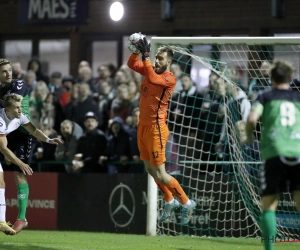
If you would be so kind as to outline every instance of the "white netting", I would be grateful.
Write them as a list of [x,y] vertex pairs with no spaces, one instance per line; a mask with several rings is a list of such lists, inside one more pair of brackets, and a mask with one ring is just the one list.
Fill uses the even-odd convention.
[[[268,67],[268,63],[278,59],[284,59],[293,63],[297,69],[296,76],[299,77],[300,57],[300,40],[296,38],[278,38],[274,39],[250,38],[152,38],[152,51],[162,45],[171,45],[176,53],[174,63],[179,65],[184,74],[191,78],[197,88],[196,92],[189,90],[185,93],[178,91],[173,96],[170,102],[168,120],[171,135],[167,147],[167,160],[166,169],[173,173],[188,195],[197,202],[197,208],[188,226],[183,227],[178,224],[181,211],[177,210],[170,220],[157,225],[157,234],[185,234],[201,236],[255,237],[260,235],[258,222],[260,214],[259,179],[259,169],[261,162],[259,150],[260,125],[257,128],[255,144],[239,146],[244,134],[244,118],[247,114],[246,108],[259,90],[270,87],[270,83],[264,69]],[[281,194],[277,215],[278,235],[294,237],[299,236],[300,222],[289,193]],[[163,201],[160,193],[158,204],[158,216],[160,216]],[[209,76],[213,87],[208,87]],[[222,91],[226,92],[225,96]]]

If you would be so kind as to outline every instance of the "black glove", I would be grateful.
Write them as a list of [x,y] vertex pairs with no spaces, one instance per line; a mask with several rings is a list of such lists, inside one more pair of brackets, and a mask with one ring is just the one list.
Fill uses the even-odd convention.
[[150,42],[149,44],[146,38],[147,37],[143,37],[145,38],[139,40],[139,42],[135,43],[135,47],[141,52],[142,56],[142,60],[146,60],[150,58],[150,53],[151,47]]

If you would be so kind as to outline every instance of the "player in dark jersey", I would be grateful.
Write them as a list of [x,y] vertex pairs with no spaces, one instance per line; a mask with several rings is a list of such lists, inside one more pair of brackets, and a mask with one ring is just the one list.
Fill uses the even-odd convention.
[[268,250],[274,249],[274,240],[276,236],[276,219],[275,212],[277,208],[279,193],[285,191],[287,186],[289,192],[293,193],[293,197],[296,202],[296,208],[300,212],[300,92],[291,90],[289,83],[291,82],[294,72],[293,66],[284,61],[277,61],[271,66],[270,75],[273,89],[267,90],[259,94],[254,102],[246,124],[246,132],[249,141],[253,140],[253,131],[259,118],[261,119],[262,125],[262,132],[260,140],[260,148],[261,156],[264,161],[260,174],[261,190],[262,213],[260,222],[265,249]]
[[[5,59],[0,59],[0,79],[1,83],[0,92],[1,101],[4,95],[14,93],[22,96],[23,98],[21,105],[22,105],[22,111],[27,117],[30,121],[29,110],[29,97],[28,86],[24,81],[20,80],[12,79],[12,69],[11,65],[9,61]],[[25,163],[30,164],[35,141],[34,137],[28,133],[25,129],[20,127],[18,130],[16,130],[7,136],[8,144],[8,148],[21,160]],[[13,228],[17,233],[29,224],[26,219],[26,211],[28,200],[29,188],[26,175],[21,171],[19,167],[13,164],[14,170],[15,181],[17,186],[18,194],[17,192],[18,202],[18,216],[16,221],[13,226]]]

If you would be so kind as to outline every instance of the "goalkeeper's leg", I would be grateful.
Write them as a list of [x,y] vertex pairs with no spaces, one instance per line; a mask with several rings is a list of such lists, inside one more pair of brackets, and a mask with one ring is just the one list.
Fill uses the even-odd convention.
[[[189,199],[184,191],[178,182],[175,178],[166,173],[164,164],[157,166],[151,166],[151,163],[148,161],[144,161],[146,168],[147,172],[155,179],[156,183],[161,184],[159,185],[160,189],[164,192],[164,198],[167,197],[165,208],[166,212],[168,216],[165,216],[168,218],[175,209],[177,208],[178,204],[173,199],[169,198],[171,193],[177,198],[182,205],[181,220],[180,225],[187,225],[190,220],[194,209],[196,205],[195,201]],[[159,220],[162,221],[166,219],[162,218]]]

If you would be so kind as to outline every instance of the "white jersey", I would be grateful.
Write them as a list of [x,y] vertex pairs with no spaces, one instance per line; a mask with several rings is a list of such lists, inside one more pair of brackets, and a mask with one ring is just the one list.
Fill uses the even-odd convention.
[[6,116],[5,109],[3,108],[1,109],[0,110],[0,135],[7,135],[18,128],[18,127],[22,125],[27,124],[30,122],[28,118],[22,113],[21,118],[16,118],[12,120],[8,120],[10,119]]

